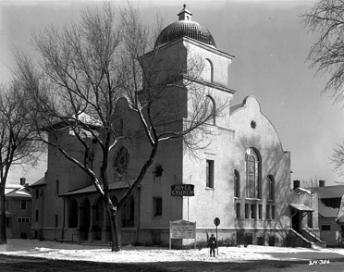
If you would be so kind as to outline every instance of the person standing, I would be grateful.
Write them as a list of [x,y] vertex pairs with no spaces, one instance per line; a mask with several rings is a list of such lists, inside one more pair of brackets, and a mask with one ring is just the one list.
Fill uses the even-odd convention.
[[208,245],[210,249],[210,257],[213,257],[211,256],[215,257],[215,256],[216,240],[213,233],[212,235],[211,233],[211,237],[209,238]]

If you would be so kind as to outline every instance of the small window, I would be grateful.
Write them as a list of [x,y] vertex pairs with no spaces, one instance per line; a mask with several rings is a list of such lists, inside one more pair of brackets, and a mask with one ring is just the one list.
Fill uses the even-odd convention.
[[239,219],[240,219],[240,203],[236,203],[235,207],[236,207],[235,211],[236,209],[236,218]]
[[249,204],[246,203],[245,206],[245,217],[246,219],[249,218]]
[[239,198],[240,196],[240,176],[238,171],[236,170],[234,170],[234,196]]
[[267,195],[268,193],[268,199],[269,201],[273,201],[274,199],[274,179],[272,175],[269,175],[267,178],[267,184],[268,190]]
[[30,223],[30,218],[28,216],[25,221],[26,223]]
[[256,204],[251,204],[251,218],[256,219]]
[[20,202],[20,206],[22,210],[26,210],[27,208],[27,201],[25,200],[21,200]]
[[36,189],[35,192],[35,196],[37,200],[39,197],[39,189]]
[[258,218],[261,219],[262,219],[262,206],[260,203],[258,206]]
[[20,216],[19,218],[17,218],[18,223],[21,223],[22,222],[21,218],[22,219]]
[[331,231],[331,225],[322,225],[321,228],[322,231]]
[[153,206],[154,216],[162,216],[162,198],[160,197],[156,197],[154,198],[153,199]]
[[271,205],[271,219],[275,219],[275,205]]
[[39,218],[39,212],[37,209],[35,212],[35,221],[38,222]]
[[212,160],[206,160],[206,187],[210,188],[214,188],[214,161]]

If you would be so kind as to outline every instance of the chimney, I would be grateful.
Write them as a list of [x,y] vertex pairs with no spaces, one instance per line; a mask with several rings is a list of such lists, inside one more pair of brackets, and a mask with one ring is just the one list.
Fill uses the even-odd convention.
[[20,177],[20,185],[24,186],[26,182],[26,178],[22,177],[21,179]]
[[300,187],[300,180],[294,180],[293,183],[293,188],[294,190]]
[[325,185],[325,180],[319,180],[319,187],[324,187]]

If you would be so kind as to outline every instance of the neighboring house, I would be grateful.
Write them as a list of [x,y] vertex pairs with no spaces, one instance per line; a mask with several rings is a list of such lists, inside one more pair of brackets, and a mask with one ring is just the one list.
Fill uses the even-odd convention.
[[291,230],[289,234],[289,238],[288,245],[299,246],[310,246],[316,244],[322,246],[326,245],[320,236],[318,222],[318,193],[309,189],[305,189],[300,187],[300,180],[293,180],[293,189],[288,199],[291,215]]
[[25,178],[20,178],[20,185],[12,184],[8,184],[5,189],[6,199],[6,220],[7,230],[6,228],[8,238],[31,238],[31,194],[28,188],[28,184],[25,183]]
[[[224,101],[228,102],[222,113],[206,125],[213,133],[205,135],[200,143],[207,147],[198,151],[197,157],[187,149],[182,139],[178,139],[160,146],[153,165],[139,187],[135,189],[133,196],[121,210],[122,243],[161,244],[168,244],[169,236],[169,221],[174,220],[186,220],[196,222],[197,241],[204,242],[208,234],[215,232],[214,217],[220,218],[221,222],[218,227],[219,239],[228,244],[246,243],[279,245],[283,243],[292,225],[296,227],[297,220],[301,223],[302,219],[291,220],[291,216],[299,219],[305,210],[303,206],[289,205],[292,193],[290,189],[290,153],[284,150],[275,128],[262,111],[259,103],[256,98],[249,96],[240,105],[231,105],[234,91],[229,88],[232,56],[216,48],[215,41],[208,30],[191,20],[191,13],[184,8],[178,15],[179,21],[172,23],[161,32],[156,42],[159,52],[149,52],[141,58],[144,70],[148,66],[155,67],[173,75],[180,80],[185,80],[177,68],[189,63],[190,57],[194,54],[205,62],[201,80],[183,88],[171,85],[165,103],[176,105],[173,125],[183,126],[188,111],[192,110],[187,102],[187,94],[192,91],[191,86],[206,88],[210,104],[215,108],[221,106]],[[58,150],[49,145],[48,152],[47,170],[45,178],[32,185],[33,195],[33,226],[34,236],[42,239],[72,241],[109,241],[109,224],[103,204],[87,175],[61,155]],[[148,143],[140,128],[140,122],[129,108],[125,98],[118,101],[116,120],[119,122],[123,134],[131,138],[111,151],[109,175],[111,194],[120,195],[126,190],[147,157]],[[66,127],[61,129],[58,142],[78,156],[82,155],[81,146]],[[171,196],[171,185],[190,184],[194,185],[194,196],[186,197]],[[99,155],[95,146],[93,160],[94,171],[99,171]],[[317,230],[317,223],[313,222],[313,227]],[[50,142],[55,139],[49,135]],[[177,70],[179,76],[173,74]]]
[[341,218],[337,218],[341,204],[341,200],[344,194],[344,185],[328,186],[324,186],[324,182],[320,181],[319,187],[311,188],[312,191],[318,193],[319,197],[319,215],[318,213],[319,219],[320,236],[322,240],[326,241],[328,246],[344,246],[344,220]]

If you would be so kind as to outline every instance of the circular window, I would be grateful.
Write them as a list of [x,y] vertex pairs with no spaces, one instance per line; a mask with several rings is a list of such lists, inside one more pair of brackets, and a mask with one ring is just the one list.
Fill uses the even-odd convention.
[[255,129],[257,124],[256,123],[255,121],[251,121],[251,122],[250,124],[251,128]]

